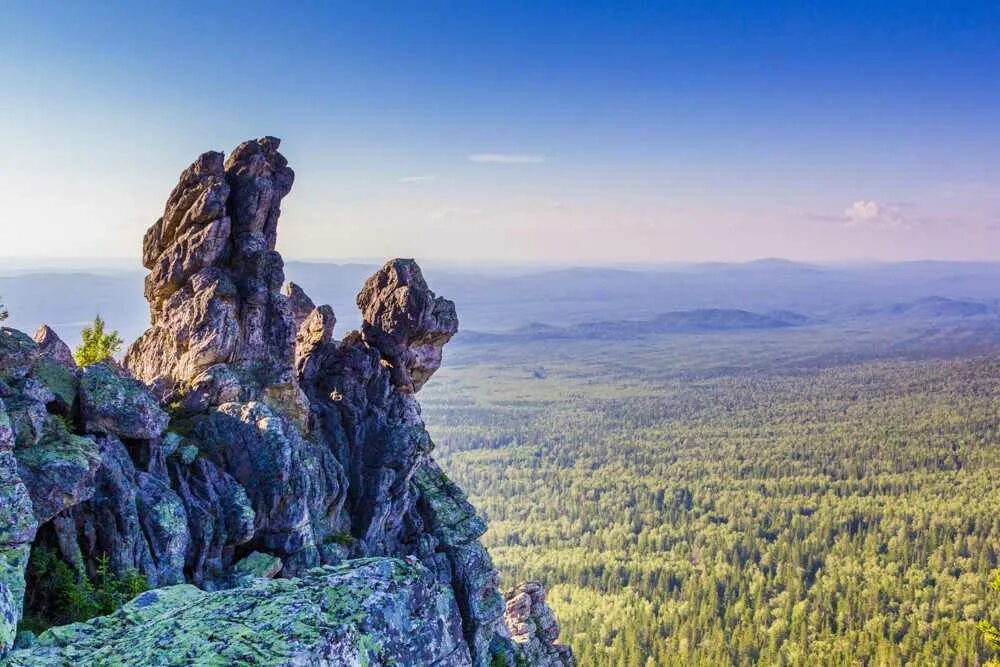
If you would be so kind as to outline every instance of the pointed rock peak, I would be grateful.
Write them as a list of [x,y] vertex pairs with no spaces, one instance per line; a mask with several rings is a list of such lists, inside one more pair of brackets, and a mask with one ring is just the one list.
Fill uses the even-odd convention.
[[143,243],[143,261],[150,272],[146,279],[146,296],[151,308],[151,326],[129,350],[125,362],[135,376],[147,383],[176,388],[190,384],[208,369],[226,363],[238,371],[248,370],[261,385],[291,381],[296,324],[287,298],[279,292],[284,279],[282,258],[275,250],[281,199],[290,191],[295,176],[278,150],[280,141],[272,136],[241,143],[227,158],[220,152],[207,152],[198,157],[183,173],[168,198],[162,217],[148,230]]
[[356,299],[363,317],[361,333],[365,342],[376,349],[391,367],[393,384],[403,393],[417,392],[441,364],[443,347],[459,329],[454,302],[435,295],[429,288],[417,263],[412,259],[395,259],[386,263],[381,269],[368,279]]
[[281,293],[288,299],[296,325],[296,328],[300,328],[305,319],[310,315],[315,308],[315,304],[302,288],[296,283],[289,281],[284,286]]
[[288,167],[286,158],[277,150],[281,140],[268,136],[260,139],[244,142],[234,149],[225,163],[227,179],[232,190],[229,212],[233,222],[233,232],[247,248],[256,248],[255,243],[262,241],[266,250],[274,250],[277,236],[277,220],[280,213],[279,202],[289,192],[294,181],[294,171]]
[[42,325],[35,333],[33,337],[38,346],[38,351],[41,356],[61,365],[71,368],[76,368],[77,365],[70,349],[48,325]]

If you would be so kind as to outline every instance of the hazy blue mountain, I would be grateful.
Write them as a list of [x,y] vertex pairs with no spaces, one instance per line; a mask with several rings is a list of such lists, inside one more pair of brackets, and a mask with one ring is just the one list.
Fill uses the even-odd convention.
[[[504,334],[533,323],[561,329],[598,322],[651,321],[663,314],[697,310],[744,311],[799,324],[808,321],[871,317],[945,318],[957,315],[990,316],[1000,295],[1000,263],[935,262],[810,264],[772,258],[750,262],[616,267],[482,267],[430,265],[423,269],[432,289],[456,302],[462,330]],[[64,270],[31,271],[23,265],[0,267],[0,294],[11,313],[9,325],[28,330],[47,322],[69,341],[76,341],[80,327],[98,311],[130,341],[146,327],[148,313],[142,296],[144,272],[112,265]],[[288,261],[285,277],[301,284],[317,303],[330,303],[338,317],[337,331],[342,333],[360,324],[354,298],[363,281],[378,267],[374,264]]]
[[464,332],[458,339],[465,343],[560,339],[622,339],[653,334],[678,333],[715,332],[755,329],[774,329],[801,325],[808,319],[803,316],[788,312],[783,316],[772,314],[765,315],[737,309],[696,309],[698,310],[668,312],[647,320],[632,320],[602,321],[579,324],[567,327],[556,327],[541,323],[532,323],[505,333]]
[[24,273],[15,275],[0,276],[0,297],[11,315],[4,324],[30,333],[42,324],[49,324],[69,343],[74,344],[79,340],[79,330],[99,313],[129,341],[138,336],[147,326],[148,308],[143,295],[143,273],[136,271],[112,271],[105,273],[75,271],[69,272]]

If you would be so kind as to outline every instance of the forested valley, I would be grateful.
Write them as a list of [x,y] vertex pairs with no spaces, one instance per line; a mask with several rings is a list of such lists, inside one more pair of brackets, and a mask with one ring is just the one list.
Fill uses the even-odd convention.
[[1000,454],[1000,352],[994,348],[961,351],[937,334],[811,327],[793,331],[653,336],[631,341],[562,341],[453,347],[445,367],[421,396],[439,460],[491,523],[485,541],[506,581],[543,580],[567,641],[582,665],[980,665],[992,655],[975,624],[1000,609],[1000,594],[989,588],[990,573],[1000,558],[1000,490],[995,473]]

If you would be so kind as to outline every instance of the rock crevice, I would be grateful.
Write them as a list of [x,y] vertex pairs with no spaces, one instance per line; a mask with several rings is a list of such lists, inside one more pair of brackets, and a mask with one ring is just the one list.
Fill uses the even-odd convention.
[[[173,664],[258,657],[270,664],[431,664],[456,665],[573,664],[568,649],[554,647],[558,631],[533,583],[527,612],[500,596],[498,575],[479,539],[487,525],[430,456],[433,446],[414,396],[441,365],[442,349],[459,328],[454,304],[432,292],[414,260],[393,259],[368,279],[357,296],[362,328],[335,339],[336,316],[328,305],[316,306],[300,286],[284,283],[282,257],[275,251],[281,203],[295,179],[273,136],[243,143],[229,154],[206,152],[184,171],[142,243],[151,326],[128,350],[122,367],[110,360],[80,370],[55,332],[44,326],[33,339],[9,329],[0,332],[0,653],[10,650],[21,615],[52,613],[59,603],[34,589],[28,559],[32,548],[52,550],[82,580],[108,567],[117,575],[140,573],[156,590],[143,594],[107,618],[45,631],[34,644],[11,653],[12,664],[94,663],[119,654],[146,663],[165,642]],[[231,630],[236,639],[222,646],[214,638]]]

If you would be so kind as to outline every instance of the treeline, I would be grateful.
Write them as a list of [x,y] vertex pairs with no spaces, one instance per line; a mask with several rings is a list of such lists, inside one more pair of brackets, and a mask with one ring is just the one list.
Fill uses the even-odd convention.
[[[507,583],[536,577],[546,582],[564,634],[583,665],[981,665],[991,654],[975,625],[999,606],[987,579],[1000,560],[1000,494],[994,472],[1000,452],[1000,355],[961,360],[880,361],[778,375],[761,370],[704,378],[667,380],[662,368],[608,370],[582,346],[578,363],[548,364],[545,379],[534,377],[506,358],[444,370],[438,386],[429,386],[422,398],[439,458],[491,523],[486,541]],[[521,364],[526,370],[542,362],[527,353]]]

